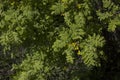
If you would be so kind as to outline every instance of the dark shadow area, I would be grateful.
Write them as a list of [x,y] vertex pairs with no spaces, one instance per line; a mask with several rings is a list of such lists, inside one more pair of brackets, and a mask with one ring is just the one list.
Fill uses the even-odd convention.
[[104,37],[106,41],[105,46],[104,44],[103,50],[105,54],[105,59],[102,58],[100,59],[101,67],[97,68],[99,67],[93,69],[93,74],[91,75],[94,75],[94,80],[120,80],[120,28],[115,28],[117,29],[113,32],[108,32],[107,29],[103,29],[103,33],[102,31]]

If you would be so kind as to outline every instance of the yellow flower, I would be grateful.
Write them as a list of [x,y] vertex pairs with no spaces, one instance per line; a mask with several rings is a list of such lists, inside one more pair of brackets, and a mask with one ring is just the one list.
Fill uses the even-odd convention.
[[81,6],[80,4],[79,4],[77,4],[77,8],[79,8],[80,10]]
[[79,47],[77,46],[76,45],[74,49],[76,50],[79,50]]
[[77,54],[80,55],[80,50],[78,50]]
[[73,42],[72,45],[74,48],[76,45],[76,43]]

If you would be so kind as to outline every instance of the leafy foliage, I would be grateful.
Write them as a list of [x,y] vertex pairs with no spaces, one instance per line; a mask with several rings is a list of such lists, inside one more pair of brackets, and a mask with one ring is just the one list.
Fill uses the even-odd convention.
[[[112,46],[107,42],[116,42],[114,43],[109,43],[118,46],[115,51],[117,56],[119,52],[119,35],[117,32],[117,30],[119,34],[120,19],[120,13],[119,1],[107,0],[1,0],[0,3],[0,42],[1,52],[0,63],[2,68],[0,70],[0,74],[8,73],[7,75],[0,76],[0,79],[5,80],[11,79],[12,80],[84,80],[82,79],[89,80],[94,79],[98,80],[98,78],[92,78],[95,71],[103,69],[103,74],[108,63],[110,63],[111,57],[113,55],[107,46]],[[114,36],[115,40],[111,39],[112,36],[109,36],[110,32]],[[106,56],[106,52],[111,54]],[[97,73],[102,75],[102,71]],[[117,77],[113,78],[117,80]],[[115,37],[114,33],[117,35]],[[117,64],[119,68],[119,64],[117,63]]]

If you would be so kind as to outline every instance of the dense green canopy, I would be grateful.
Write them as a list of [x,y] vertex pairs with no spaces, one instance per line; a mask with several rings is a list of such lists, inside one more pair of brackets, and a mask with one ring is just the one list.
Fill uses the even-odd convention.
[[119,29],[120,23],[120,0],[0,0],[0,80],[119,80],[120,60],[120,27]]

